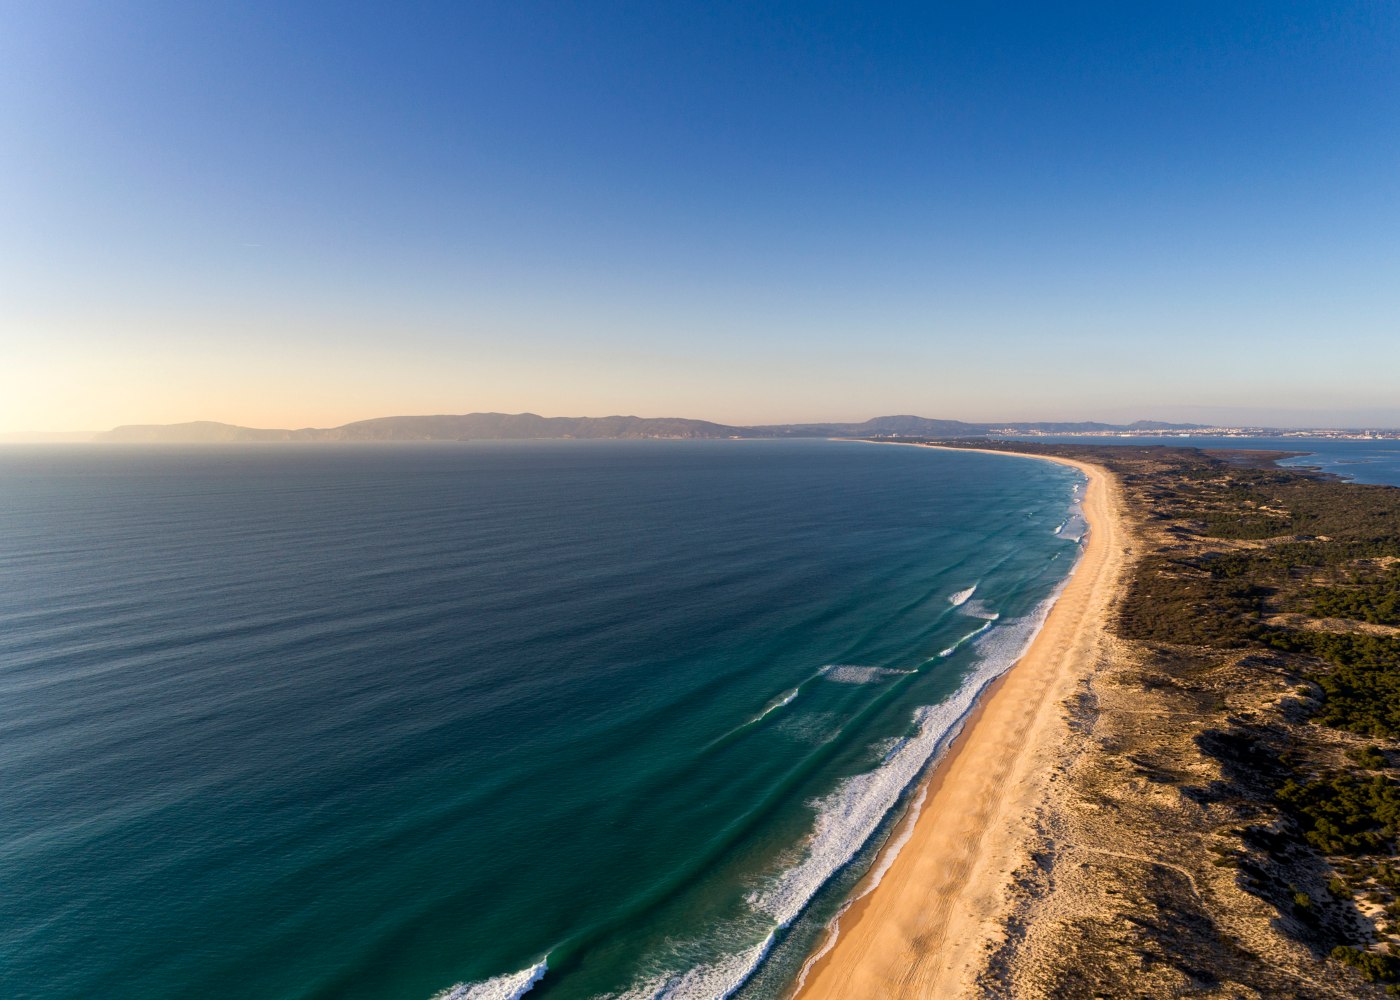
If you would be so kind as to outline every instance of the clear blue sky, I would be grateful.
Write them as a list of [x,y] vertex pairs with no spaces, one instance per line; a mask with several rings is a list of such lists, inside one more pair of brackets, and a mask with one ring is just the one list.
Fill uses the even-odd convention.
[[1400,4],[1258,2],[1053,4],[701,3],[140,3],[0,2],[0,430],[79,429],[203,418],[258,425],[328,425],[374,415],[495,409],[581,416],[620,412],[746,421],[857,419],[890,412],[969,418],[1147,418],[1400,423]]

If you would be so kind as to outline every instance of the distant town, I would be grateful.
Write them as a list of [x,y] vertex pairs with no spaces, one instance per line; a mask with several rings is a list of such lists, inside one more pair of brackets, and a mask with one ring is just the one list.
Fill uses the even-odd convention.
[[1166,437],[1226,437],[1246,439],[1253,438],[1289,438],[1319,440],[1400,440],[1400,429],[1286,429],[1259,427],[1196,426],[1188,429],[1145,429],[1131,428],[1116,430],[1059,431],[1027,429],[1022,425],[990,429],[989,436],[1001,434],[1023,437],[1053,436],[1058,437],[1113,437],[1117,438]]

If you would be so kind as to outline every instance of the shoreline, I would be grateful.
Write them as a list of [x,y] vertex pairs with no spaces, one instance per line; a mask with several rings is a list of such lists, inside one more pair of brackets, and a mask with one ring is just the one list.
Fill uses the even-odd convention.
[[881,873],[873,886],[867,875],[806,964],[792,995],[801,1000],[970,996],[989,952],[1002,938],[1001,926],[1012,905],[1012,872],[1030,859],[1038,809],[1056,777],[1052,765],[1069,734],[1059,708],[1101,653],[1104,620],[1126,561],[1117,479],[1103,467],[1060,457],[988,449],[939,448],[1056,462],[1080,470],[1088,480],[1080,507],[1089,529],[1080,555],[1040,630],[1018,661],[984,688],[941,760],[937,761],[917,793],[923,805],[896,829],[871,871]]

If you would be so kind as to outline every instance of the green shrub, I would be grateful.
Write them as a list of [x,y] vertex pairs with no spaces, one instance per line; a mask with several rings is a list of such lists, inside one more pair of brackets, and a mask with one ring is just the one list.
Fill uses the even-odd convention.
[[1312,592],[1312,611],[1316,616],[1348,619],[1388,625],[1400,624],[1400,574],[1393,573],[1387,578],[1367,581],[1351,587],[1318,589]]
[[1279,650],[1309,654],[1330,662],[1334,668],[1315,679],[1324,692],[1324,703],[1318,715],[1319,722],[1346,731],[1379,738],[1400,738],[1400,639],[1393,637],[1290,630],[1278,630],[1268,636],[1269,644]]
[[1396,978],[1397,968],[1396,961],[1391,957],[1345,945],[1339,945],[1332,950],[1331,957],[1359,971],[1363,977],[1372,982],[1388,981]]
[[1289,778],[1278,791],[1278,799],[1298,820],[1309,843],[1328,854],[1349,854],[1372,853],[1389,848],[1400,825],[1400,785],[1380,775],[1364,780],[1350,776],[1338,775],[1326,779],[1301,784]]
[[1358,748],[1352,748],[1347,751],[1347,757],[1361,767],[1370,770],[1378,770],[1387,767],[1387,757],[1375,746],[1365,746]]

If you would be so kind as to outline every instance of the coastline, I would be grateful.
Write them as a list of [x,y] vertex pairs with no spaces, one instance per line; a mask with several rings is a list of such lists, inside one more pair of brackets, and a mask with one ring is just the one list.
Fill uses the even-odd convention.
[[950,449],[1057,462],[1080,470],[1088,480],[1081,508],[1089,530],[1080,558],[1035,639],[1017,663],[989,685],[967,717],[960,732],[918,793],[924,802],[906,829],[898,830],[873,870],[881,873],[877,884],[858,886],[851,905],[836,919],[810,962],[794,995],[805,1000],[844,1000],[848,998],[958,997],[972,994],[986,958],[1004,936],[1001,929],[1013,905],[1012,874],[1030,859],[1036,833],[1035,819],[1056,778],[1056,765],[1070,736],[1060,707],[1108,648],[1103,625],[1128,561],[1117,478],[1100,466],[1059,457],[984,449]]

